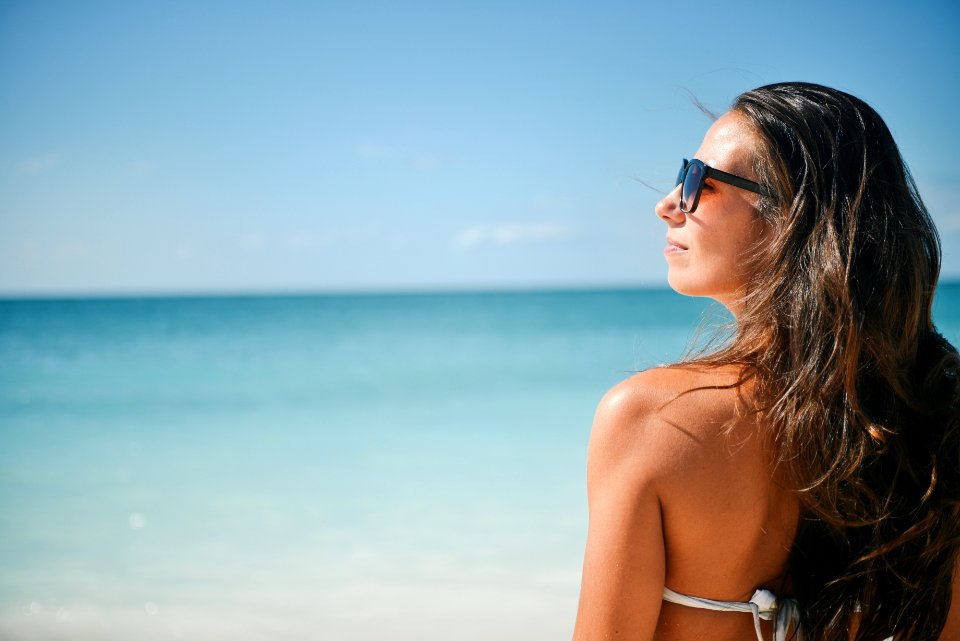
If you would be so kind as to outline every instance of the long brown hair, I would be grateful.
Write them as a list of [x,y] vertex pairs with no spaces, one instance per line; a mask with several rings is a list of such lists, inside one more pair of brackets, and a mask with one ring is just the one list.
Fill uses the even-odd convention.
[[695,360],[705,365],[742,364],[741,383],[751,381],[754,408],[768,427],[776,457],[800,498],[801,520],[791,556],[791,580],[801,607],[804,638],[818,640],[935,639],[945,624],[960,541],[960,356],[932,323],[931,309],[940,267],[940,244],[937,232],[887,126],[871,107],[848,93],[809,83],[782,83],[749,91],[735,99],[732,109],[745,117],[756,134],[755,172],[772,195],[761,200],[757,211],[770,231],[751,257],[753,276],[741,304],[735,337],[726,348]]

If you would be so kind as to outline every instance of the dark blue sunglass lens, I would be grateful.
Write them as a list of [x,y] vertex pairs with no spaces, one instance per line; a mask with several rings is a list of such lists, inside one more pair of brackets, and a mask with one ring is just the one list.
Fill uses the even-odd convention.
[[685,173],[682,178],[682,184],[680,202],[681,210],[686,211],[690,210],[696,200],[703,178],[704,169],[701,163],[695,162],[691,162],[687,164]]

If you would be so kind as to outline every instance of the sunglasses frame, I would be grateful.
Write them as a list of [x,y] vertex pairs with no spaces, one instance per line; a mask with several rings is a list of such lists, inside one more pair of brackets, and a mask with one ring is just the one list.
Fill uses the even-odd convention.
[[[707,179],[713,179],[765,196],[770,196],[769,191],[758,183],[711,167],[698,159],[694,158],[690,160],[682,159],[682,166],[677,178],[676,186],[681,186],[679,197],[679,207],[681,212],[688,214],[696,211],[704,184]],[[686,179],[690,166],[697,164],[701,169],[700,178],[697,185],[692,204],[687,203],[688,207],[684,207],[683,190],[682,185]]]

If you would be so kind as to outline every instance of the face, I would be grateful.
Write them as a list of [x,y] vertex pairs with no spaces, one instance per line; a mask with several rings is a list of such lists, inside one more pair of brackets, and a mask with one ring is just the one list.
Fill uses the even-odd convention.
[[[711,297],[735,312],[736,301],[743,293],[749,275],[745,268],[745,258],[763,236],[764,226],[755,209],[758,194],[709,178],[703,186],[698,206],[693,213],[685,214],[679,208],[679,185],[656,205],[656,213],[667,225],[665,257],[669,267],[668,280],[673,289],[684,295]],[[752,167],[755,135],[740,114],[728,111],[711,126],[694,156],[709,166],[751,180],[756,180]]]

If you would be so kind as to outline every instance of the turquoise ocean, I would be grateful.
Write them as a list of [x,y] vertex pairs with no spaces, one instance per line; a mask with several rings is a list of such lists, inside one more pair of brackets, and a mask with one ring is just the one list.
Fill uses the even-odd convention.
[[[571,637],[586,530],[585,460],[593,412],[604,391],[636,370],[680,358],[703,318],[723,318],[710,304],[660,289],[489,293],[3,300],[0,309],[0,638],[16,640],[253,639],[536,641]],[[935,309],[936,322],[951,342],[960,343],[960,284],[941,285]]]

